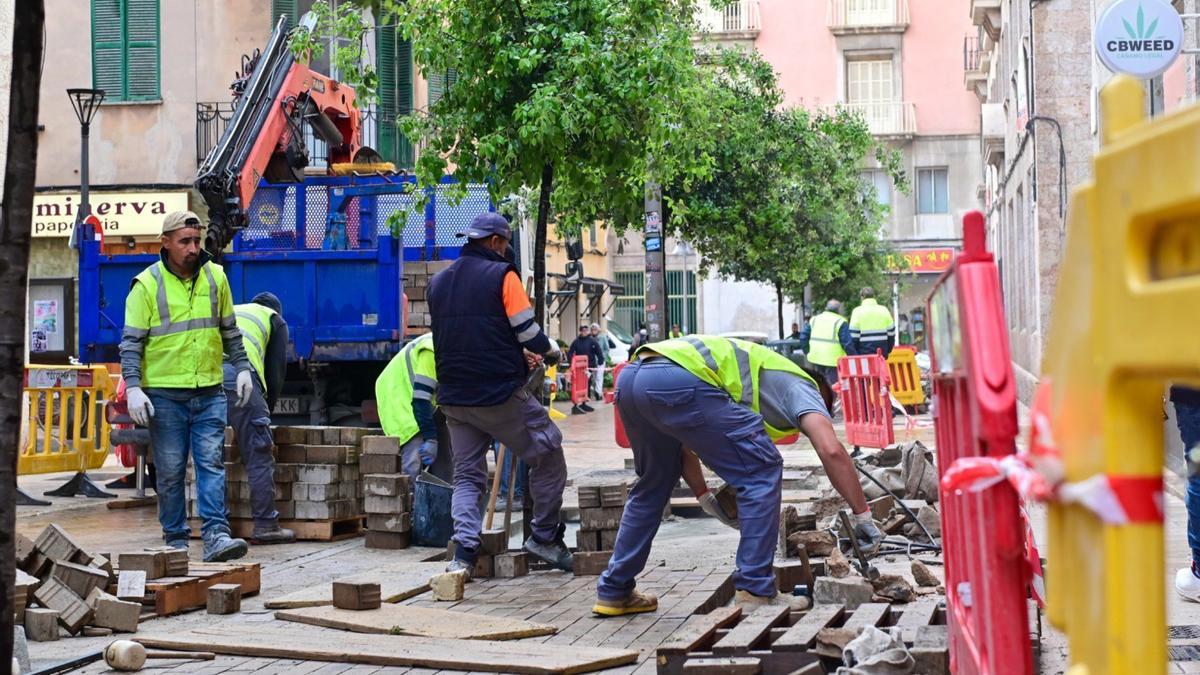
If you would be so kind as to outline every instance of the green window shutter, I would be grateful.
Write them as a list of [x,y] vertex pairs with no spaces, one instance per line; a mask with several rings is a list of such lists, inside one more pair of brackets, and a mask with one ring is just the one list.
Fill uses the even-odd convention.
[[297,4],[297,0],[271,0],[271,29],[273,30],[281,15],[286,15],[287,19],[286,24],[286,28],[290,29],[296,25],[298,9]]
[[434,73],[427,73],[428,99],[428,108],[432,108],[442,96],[445,86],[445,74],[440,72]]
[[118,101],[124,100],[124,58],[123,4],[121,0],[92,0],[91,8],[92,75],[93,88],[105,90],[107,99]]
[[135,101],[156,100],[160,99],[160,56],[159,33],[160,23],[159,0],[126,0],[126,100]]
[[396,124],[397,119],[411,112],[412,102],[411,44],[407,41],[398,39],[394,27],[381,27],[377,35],[377,71],[379,75],[378,118],[378,151],[387,160],[402,168],[411,167],[413,163],[412,148]]

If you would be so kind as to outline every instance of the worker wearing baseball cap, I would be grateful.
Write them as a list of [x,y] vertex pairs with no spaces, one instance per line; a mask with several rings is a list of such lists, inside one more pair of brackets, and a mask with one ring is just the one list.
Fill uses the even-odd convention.
[[130,415],[138,425],[149,427],[154,455],[159,518],[166,544],[187,551],[190,532],[186,519],[184,487],[185,470],[190,452],[196,472],[198,513],[202,520],[203,560],[224,561],[242,557],[248,549],[245,541],[231,537],[226,511],[223,443],[227,417],[222,368],[223,353],[236,371],[237,405],[246,405],[252,392],[251,368],[235,318],[231,291],[224,271],[201,246],[203,226],[199,217],[191,211],[178,211],[164,217],[159,260],[134,277],[126,302],[120,357]]
[[480,501],[487,479],[486,454],[495,438],[530,466],[529,490],[533,500],[532,536],[524,543],[524,550],[558,568],[570,571],[573,558],[563,542],[564,529],[559,515],[566,478],[566,465],[559,432],[538,400],[528,392],[525,385],[538,354],[556,363],[560,352],[535,321],[535,314],[513,263],[505,257],[512,233],[504,217],[493,212],[478,215],[461,237],[468,238],[457,261],[431,279],[428,289],[437,377],[437,400],[448,422],[454,466],[453,510],[455,555],[447,570],[474,569],[480,541],[481,522]]

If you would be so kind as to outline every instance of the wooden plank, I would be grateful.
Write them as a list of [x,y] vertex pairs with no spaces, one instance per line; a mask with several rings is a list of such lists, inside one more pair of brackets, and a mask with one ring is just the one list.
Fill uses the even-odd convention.
[[890,613],[891,604],[885,603],[866,603],[859,606],[847,620],[843,626],[845,628],[861,629],[870,626],[878,626],[885,622]]
[[582,673],[636,663],[640,654],[636,651],[576,646],[569,649],[528,641],[507,642],[454,640],[405,636],[346,634],[332,641],[328,632],[259,626],[247,631],[244,627],[215,625],[187,631],[177,631],[167,634],[139,634],[133,638],[148,647],[171,650],[206,651],[232,655],[326,661],[383,666],[402,666],[474,671],[528,674]]
[[840,605],[823,605],[814,608],[808,612],[772,644],[773,651],[806,651],[812,647],[820,630],[841,620],[844,614],[844,607]]
[[728,626],[741,617],[741,608],[734,606],[715,609],[707,615],[697,615],[689,618],[669,640],[658,647],[659,655],[672,654],[683,654],[694,651],[713,636],[718,629]]
[[[348,518],[327,520],[312,520],[280,519],[278,523],[280,527],[293,530],[298,541],[320,541],[335,542],[362,535],[363,515]],[[248,539],[252,537],[254,524],[251,518],[229,518],[229,525],[233,536]],[[200,539],[200,519],[189,519],[192,539]]]
[[275,619],[363,633],[419,636],[423,637],[480,640],[508,640],[548,635],[557,632],[554,626],[484,615],[394,604],[386,604],[374,610],[351,610],[328,606],[313,607],[276,611]]
[[[396,603],[428,591],[430,577],[445,570],[446,562],[430,562],[428,563],[411,563],[346,577],[334,580],[353,583],[364,582],[380,583],[381,588],[381,597],[384,603]],[[290,609],[329,605],[333,605],[332,586],[328,584],[322,584],[266,601],[263,606],[268,609]]]
[[145,586],[148,595],[152,595],[156,615],[165,616],[207,606],[208,599],[207,592],[209,587],[216,584],[237,584],[242,588],[241,595],[245,597],[258,593],[261,586],[261,567],[259,563],[192,563],[190,567],[198,576],[178,577],[166,577],[147,582]]
[[688,674],[737,675],[757,675],[762,672],[762,665],[760,659],[751,657],[713,657],[689,659],[683,666],[683,673]]
[[756,609],[735,626],[722,638],[714,644],[712,650],[714,654],[723,655],[743,654],[767,638],[771,628],[787,618],[789,607],[783,604],[776,606],[763,606]]

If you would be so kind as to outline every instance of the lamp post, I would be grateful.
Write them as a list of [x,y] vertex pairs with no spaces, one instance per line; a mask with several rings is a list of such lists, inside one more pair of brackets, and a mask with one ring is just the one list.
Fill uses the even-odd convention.
[[84,232],[84,237],[80,236],[81,225],[90,214],[89,189],[89,155],[88,151],[90,124],[105,97],[105,91],[100,89],[70,88],[66,90],[81,126],[81,189],[80,202],[72,235],[72,242],[76,247],[81,240],[89,240],[94,236],[94,232]]

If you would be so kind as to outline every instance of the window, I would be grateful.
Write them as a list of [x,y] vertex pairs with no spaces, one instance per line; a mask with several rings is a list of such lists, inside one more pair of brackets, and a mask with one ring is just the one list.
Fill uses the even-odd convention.
[[636,333],[645,319],[644,302],[644,295],[645,273],[640,271],[631,272],[615,272],[615,282],[624,285],[626,295],[615,298],[614,312],[616,321],[631,333]]
[[286,16],[286,21],[285,26],[289,30],[295,26],[298,16],[298,4],[297,0],[271,0],[271,29],[273,29],[281,16]]
[[681,270],[667,270],[666,277],[668,316],[666,329],[669,330],[671,325],[678,323],[685,333],[696,333],[699,329],[697,318],[696,274],[691,270],[686,271],[686,287],[685,283],[685,272]]
[[878,170],[871,170],[862,172],[862,178],[866,189],[873,193],[878,203],[884,207],[890,208],[892,196],[891,191],[891,182],[885,171]]
[[846,99],[848,103],[857,104],[893,102],[896,98],[893,76],[893,63],[891,57],[886,59],[852,60],[847,62]]
[[93,87],[104,90],[108,101],[153,101],[160,100],[159,1],[155,0],[91,0],[91,34]]
[[598,226],[594,223],[589,226],[589,238],[590,246],[594,248],[598,245]]
[[453,86],[457,78],[457,73],[455,69],[449,69],[443,73],[432,73],[428,74],[427,84],[428,88],[428,108],[432,108],[436,103],[442,97],[446,90]]
[[918,169],[917,184],[918,214],[949,214],[948,197],[948,170],[944,168],[931,168],[929,169]]

